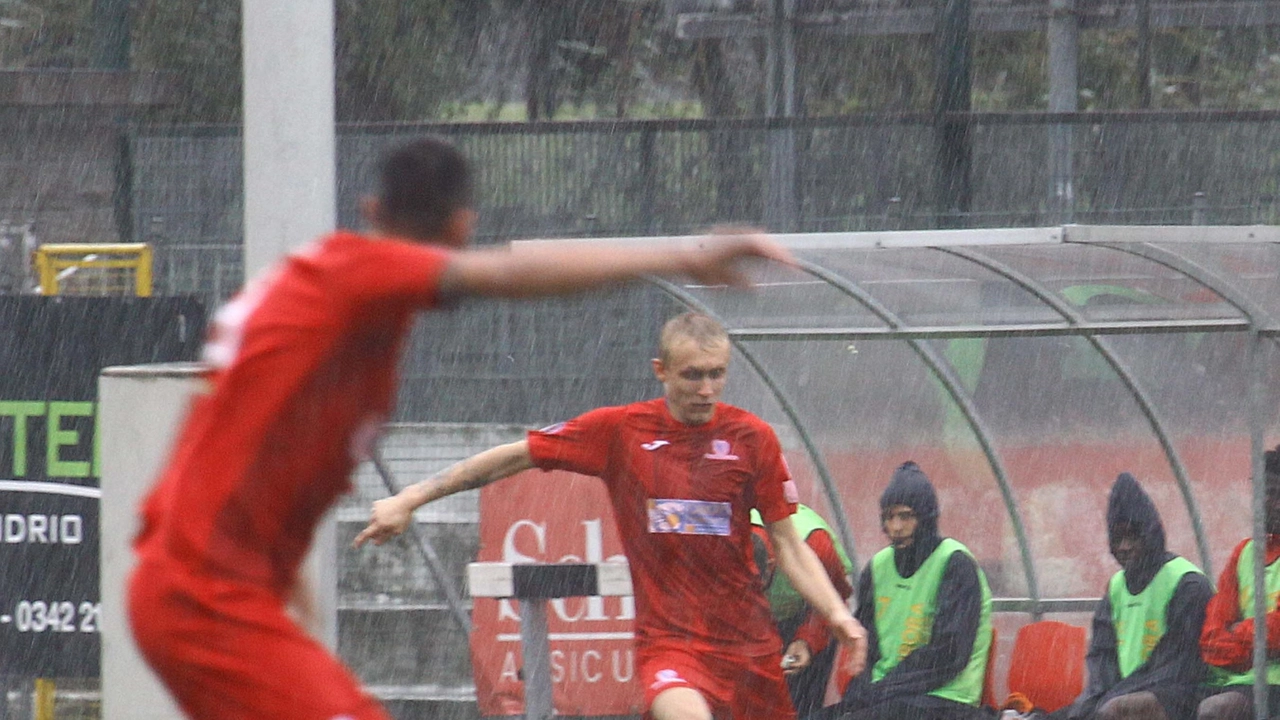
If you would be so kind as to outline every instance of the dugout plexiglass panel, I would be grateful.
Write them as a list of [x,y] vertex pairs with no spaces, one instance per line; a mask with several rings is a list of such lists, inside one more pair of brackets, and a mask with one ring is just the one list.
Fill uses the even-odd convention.
[[[1051,242],[1032,232],[1025,241],[936,233],[798,236],[796,268],[772,264],[756,271],[763,288],[749,294],[684,285],[663,285],[678,302],[713,313],[725,322],[738,352],[726,399],[760,412],[785,431],[790,453],[808,458],[797,474],[805,501],[818,504],[855,546],[860,564],[885,544],[879,525],[878,499],[898,463],[915,459],[934,482],[942,502],[941,530],[971,546],[1004,610],[1067,613],[1087,608],[1117,568],[1108,548],[1104,515],[1110,487],[1122,471],[1136,475],[1161,512],[1169,547],[1215,574],[1250,527],[1250,429],[1258,426],[1269,444],[1277,443],[1280,374],[1276,319],[1280,313],[1280,236],[1256,229],[1066,228]],[[744,383],[742,365],[755,378]]]
[[934,248],[899,248],[889,252],[874,249],[809,251],[801,253],[801,257],[810,260],[861,290],[904,325],[917,327],[1006,326],[1032,323],[1065,326],[1066,322],[1052,307],[1015,282],[946,249]]

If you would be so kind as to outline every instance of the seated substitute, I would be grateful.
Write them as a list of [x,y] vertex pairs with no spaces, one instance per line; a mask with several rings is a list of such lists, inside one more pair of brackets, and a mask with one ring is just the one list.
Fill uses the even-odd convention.
[[[831,634],[822,617],[813,611],[786,577],[775,573],[771,543],[758,511],[751,512],[756,558],[771,612],[784,646],[784,665],[788,687],[799,718],[821,709],[838,644],[831,641]],[[833,585],[843,600],[847,601],[854,593],[849,578],[853,565],[828,524],[815,510],[800,503],[792,519],[799,535],[818,557]]]
[[933,486],[916,463],[907,462],[897,468],[880,500],[882,528],[891,545],[876,554],[861,574],[857,590],[858,608],[855,615],[867,630],[869,652],[866,664],[870,670],[855,678],[846,686],[840,703],[823,711],[824,717],[837,716],[845,720],[958,720],[978,715],[992,633],[990,620],[991,594],[984,575],[970,551],[958,541],[938,535],[939,505]]
[[1207,670],[1199,655],[1197,639],[1204,621],[1205,607],[1213,593],[1208,577],[1189,560],[1167,551],[1162,523],[1155,505],[1133,476],[1125,472],[1117,477],[1109,496],[1106,518],[1110,552],[1122,568],[1111,579],[1092,620],[1091,642],[1086,658],[1089,679],[1081,696],[1063,713],[1071,720],[1191,720],[1194,716],[1201,684]]
[[[1254,717],[1252,690],[1254,633],[1254,547],[1251,539],[1244,539],[1234,550],[1217,583],[1217,591],[1208,604],[1200,640],[1201,654],[1215,674],[1211,681],[1216,690],[1199,704],[1198,715],[1199,720],[1247,720]],[[1264,463],[1266,483],[1265,522],[1266,526],[1265,571],[1267,599],[1266,621],[1268,708],[1271,718],[1280,714],[1280,616],[1277,612],[1277,597],[1280,593],[1280,502],[1280,446],[1265,453]]]

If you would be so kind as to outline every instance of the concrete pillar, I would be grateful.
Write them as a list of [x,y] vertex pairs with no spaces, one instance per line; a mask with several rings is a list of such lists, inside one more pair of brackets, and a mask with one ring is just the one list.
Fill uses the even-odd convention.
[[131,542],[137,531],[138,506],[168,456],[169,447],[186,412],[188,399],[199,383],[196,365],[181,364],[104,368],[99,380],[99,422],[101,462],[100,552],[102,615],[102,720],[178,720],[183,717],[168,694],[141,657],[133,641],[127,619],[125,601],[126,582],[133,565]]
[[[245,278],[253,277],[292,250],[334,229],[336,218],[334,96],[334,0],[242,0],[242,33],[244,68],[244,138]],[[305,571],[311,576],[321,627],[316,629],[318,638],[334,649],[337,642],[337,606],[336,523],[331,514],[316,531]]]
[[244,141],[245,277],[251,277],[290,251],[333,229],[336,222],[334,96],[334,0],[243,0],[242,23],[244,70]]

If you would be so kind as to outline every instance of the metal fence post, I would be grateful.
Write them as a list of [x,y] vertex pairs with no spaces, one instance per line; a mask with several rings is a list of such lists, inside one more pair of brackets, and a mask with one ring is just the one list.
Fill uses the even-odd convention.
[[1193,194],[1192,203],[1192,215],[1191,224],[1199,226],[1208,224],[1208,207],[1207,194],[1203,191],[1198,191]]
[[898,230],[902,229],[903,212],[902,199],[898,196],[893,196],[886,201],[883,213],[883,218],[882,222],[884,230]]
[[657,170],[655,160],[656,138],[656,129],[650,124],[644,127],[640,134],[639,151],[640,179],[640,224],[650,236],[658,233],[658,222],[656,214]]

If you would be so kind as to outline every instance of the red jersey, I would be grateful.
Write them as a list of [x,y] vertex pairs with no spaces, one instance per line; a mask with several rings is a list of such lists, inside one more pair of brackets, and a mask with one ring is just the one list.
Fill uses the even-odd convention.
[[142,528],[135,545],[142,558],[167,561],[196,574],[252,582],[284,595],[291,587],[318,520],[339,495],[349,490],[351,468],[367,455],[393,405],[399,350],[415,310],[436,304],[438,281],[449,257],[446,251],[405,241],[369,238],[341,231],[300,249],[218,311],[203,355],[212,368],[207,390],[194,400],[166,469],[142,507]]
[[[1246,538],[1235,547],[1218,580],[1217,590],[1207,605],[1201,635],[1201,654],[1207,664],[1236,672],[1245,672],[1253,666],[1254,622],[1252,618],[1241,620],[1238,563],[1242,552],[1251,539]],[[1268,652],[1272,655],[1280,646],[1280,612],[1272,611],[1265,616]],[[1280,558],[1280,536],[1268,534],[1266,542],[1265,564],[1270,565]]]
[[774,432],[764,421],[741,409],[720,403],[711,422],[693,427],[673,419],[662,398],[625,406],[597,409],[564,424],[528,433],[529,449],[536,465],[544,470],[562,469],[603,478],[610,496],[621,540],[630,565],[637,611],[636,632],[638,645],[674,641],[692,650],[755,656],[778,652],[780,645],[752,556],[750,509],[757,508],[767,524],[795,513],[795,491]]

